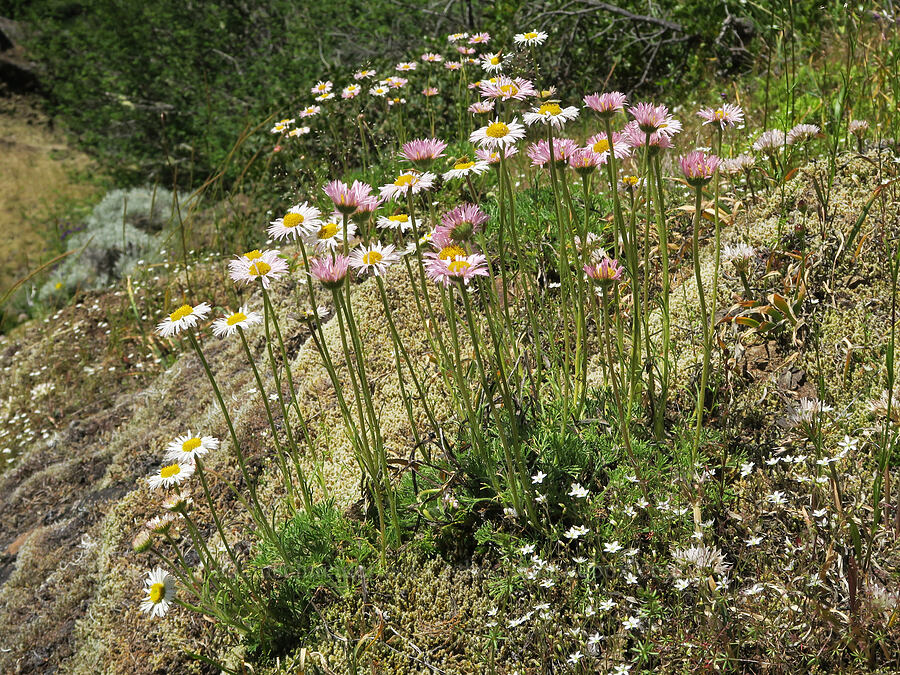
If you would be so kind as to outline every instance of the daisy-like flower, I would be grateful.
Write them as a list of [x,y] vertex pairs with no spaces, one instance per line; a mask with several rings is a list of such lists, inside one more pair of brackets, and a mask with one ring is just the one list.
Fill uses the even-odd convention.
[[353,99],[361,93],[362,89],[360,85],[356,84],[350,84],[342,89],[341,95],[343,99]]
[[273,250],[261,251],[255,250],[244,254],[229,262],[229,272],[231,280],[251,283],[260,280],[265,288],[268,288],[271,281],[275,280],[288,270],[287,262],[278,256],[279,250]]
[[445,61],[444,64],[445,69],[452,71],[461,70],[463,63],[456,61]]
[[422,93],[426,98],[431,97],[438,95],[439,91],[436,87],[426,87],[422,89]]
[[501,76],[479,83],[479,88],[483,97],[490,99],[511,100],[509,99],[524,100],[529,97],[537,96],[538,93],[531,81],[521,78],[512,78],[501,75]]
[[270,130],[271,133],[275,134],[279,134],[289,129],[291,125],[295,123],[295,119],[291,118],[292,119],[284,119],[276,123]]
[[613,91],[615,92],[595,93],[584,96],[583,100],[586,106],[598,113],[601,118],[610,118],[619,112],[624,110],[624,106],[627,101],[627,97],[623,92]]
[[763,132],[752,145],[753,150],[769,155],[773,155],[786,144],[786,137],[783,131],[776,129]]
[[589,147],[587,148],[578,148],[569,156],[568,160],[569,166],[573,168],[579,175],[584,176],[588,175],[594,172],[597,168],[605,163],[601,155],[595,152]]
[[637,121],[633,120],[625,125],[622,132],[622,136],[631,148],[642,148],[649,143],[651,152],[658,152],[664,149],[671,148],[673,144],[670,136],[661,132],[654,132],[649,134],[649,140],[646,132],[641,129]]
[[211,310],[210,304],[204,302],[194,306],[184,304],[171,313],[168,318],[158,324],[156,330],[163,337],[169,337],[177,334],[188,328],[192,328],[199,321],[205,318]]
[[374,96],[378,97],[382,97],[386,96],[389,92],[389,88],[387,86],[378,84],[377,86],[370,88],[369,93]]
[[310,105],[300,111],[299,116],[302,118],[306,118],[317,115],[321,111],[321,107],[317,105]]
[[[480,227],[488,220],[488,216],[476,204],[464,203],[455,207],[441,216],[440,234],[446,234],[453,242],[460,243],[466,242],[475,234],[480,231]],[[440,233],[436,230],[436,236]]]
[[376,75],[376,70],[372,69],[362,69],[362,70],[355,72],[353,76],[356,80],[370,79]]
[[245,307],[241,307],[238,311],[222,317],[213,322],[213,333],[218,337],[229,337],[236,333],[238,328],[246,329],[253,325],[260,323],[263,317],[259,313],[250,311]]
[[[335,212],[316,229],[307,230],[304,236],[304,241],[318,251],[335,250],[343,246],[344,234],[343,218],[340,213]],[[347,222],[346,238],[348,242],[352,240],[356,232],[356,226],[351,222]]]
[[150,532],[157,534],[162,534],[168,532],[174,524],[176,520],[172,513],[166,513],[152,517],[145,525]]
[[311,93],[318,95],[322,94],[326,94],[332,91],[333,85],[332,81],[318,81],[316,85],[311,88]]
[[388,106],[401,105],[406,103],[406,98],[396,97],[394,98],[389,98],[387,101]]
[[326,194],[333,202],[337,211],[344,215],[351,215],[358,210],[361,204],[371,198],[372,187],[369,184],[356,180],[349,186],[341,180],[333,180],[326,184],[323,189]]
[[476,101],[468,107],[468,111],[473,114],[482,114],[492,112],[494,108],[494,101]]
[[599,264],[586,264],[583,269],[588,278],[596,285],[605,288],[621,281],[624,273],[624,268],[618,264],[618,260],[604,257]]
[[145,595],[140,606],[141,611],[148,614],[152,617],[162,617],[168,612],[169,608],[175,597],[175,579],[161,568],[157,567],[148,574],[144,582],[144,591]]
[[744,114],[742,110],[739,106],[733,104],[725,103],[721,107],[714,109],[710,107],[704,108],[698,111],[697,115],[704,120],[703,125],[712,124],[718,124],[722,130],[728,127],[732,127],[744,121]]
[[319,257],[313,258],[310,262],[310,272],[313,277],[320,282],[327,288],[331,290],[340,288],[343,284],[347,274],[349,262],[349,257],[339,254],[333,258],[330,256]]
[[501,52],[497,52],[495,53],[489,53],[483,54],[480,58],[481,65],[484,70],[488,72],[499,72],[503,67],[503,62]]
[[379,216],[376,222],[376,226],[382,229],[390,229],[395,230],[399,229],[403,234],[412,228],[412,223],[407,213],[400,213],[389,216]]
[[383,276],[388,266],[400,260],[400,255],[396,253],[393,245],[383,245],[378,242],[365,246],[360,246],[351,252],[349,258],[349,265],[355,269],[359,270],[358,274],[372,273],[378,276]]
[[543,31],[532,31],[524,33],[516,34],[514,37],[514,43],[529,46],[535,46],[543,44],[548,39],[548,34]]
[[390,76],[384,80],[383,83],[394,89],[402,88],[408,83],[408,79],[402,77],[394,76]]
[[453,282],[468,285],[469,281],[477,276],[488,276],[488,272],[485,255],[477,254],[461,255],[445,259],[439,257],[431,260],[426,267],[426,274],[437,283],[441,283],[448,287]]
[[638,103],[627,111],[633,116],[640,130],[645,133],[659,133],[671,137],[682,131],[682,123],[669,114],[668,108],[664,105],[656,106],[650,103]]
[[508,159],[518,153],[518,149],[512,145],[507,145],[496,150],[476,149],[475,153],[477,158],[496,168],[499,164],[502,153],[503,158]]
[[852,134],[858,137],[862,137],[867,131],[869,127],[869,123],[864,120],[851,120],[848,125],[848,131]]
[[191,477],[195,470],[195,465],[191,462],[181,462],[175,461],[167,465],[163,465],[146,480],[152,489],[165,488],[180,484]]
[[436,176],[429,172],[423,173],[415,170],[411,170],[399,175],[395,181],[385,185],[380,188],[381,197],[385,200],[404,198],[409,193],[416,194],[422,191],[431,189]]
[[[587,148],[600,155],[601,163],[605,164],[608,160],[610,151],[609,140],[605,133],[599,133],[592,136],[587,139]],[[627,157],[631,154],[630,146],[625,137],[622,133],[615,132],[612,134],[613,150],[616,159],[623,159]]]
[[722,248],[722,259],[733,264],[739,271],[746,273],[755,255],[755,248],[744,243],[740,243],[733,245],[727,245]]
[[466,32],[462,32],[460,33],[454,33],[447,36],[448,42],[457,42],[461,40],[467,39],[470,35]]
[[548,102],[529,112],[523,113],[524,123],[530,126],[536,123],[551,124],[557,128],[562,128],[566,122],[575,119],[579,113],[578,109],[574,106],[562,107],[556,102]]
[[417,66],[416,62],[402,62],[397,65],[395,69],[399,72],[408,72],[416,70]]
[[288,137],[296,138],[310,133],[310,126],[303,126],[301,127],[297,127],[287,132]]
[[306,228],[319,226],[321,213],[316,207],[304,202],[290,208],[283,217],[270,222],[267,232],[271,237],[280,240],[288,239],[292,237],[295,239],[299,238],[299,233]]
[[[542,167],[548,164],[551,160],[550,145],[546,139],[542,139],[529,145],[526,152],[527,156],[532,160],[532,166]],[[554,139],[553,154],[553,158],[560,167],[564,167],[570,156],[578,149],[578,145],[574,140],[566,138]]]
[[132,539],[132,548],[135,553],[143,553],[150,549],[153,543],[153,537],[151,532],[145,529],[138,532],[138,534]]
[[477,144],[484,149],[504,148],[513,144],[525,137],[525,127],[515,118],[508,124],[498,119],[472,133],[469,138],[470,142]]
[[468,175],[478,175],[483,173],[489,169],[489,164],[483,160],[470,161],[466,158],[462,158],[459,162],[455,163],[453,167],[443,174],[443,180],[448,181],[458,178],[462,178]]
[[421,56],[421,59],[423,62],[434,63],[442,62],[444,57],[439,54],[435,53],[426,53]]
[[486,44],[490,42],[491,38],[490,34],[486,32],[482,32],[480,33],[476,33],[471,36],[468,41],[469,44]]
[[333,99],[335,95],[332,91],[328,93],[324,93],[319,95],[315,97],[315,100],[321,102]]
[[427,171],[431,166],[436,158],[444,156],[444,151],[447,147],[447,143],[441,140],[434,138],[428,139],[418,139],[407,142],[401,148],[400,155],[421,171]]
[[182,513],[188,510],[193,502],[193,500],[190,496],[189,492],[178,491],[171,494],[164,499],[162,505],[164,509],[170,512]]
[[755,166],[755,159],[752,155],[746,154],[741,154],[736,157],[723,160],[721,166],[722,170],[729,174],[733,175],[749,171]]
[[694,151],[679,158],[679,162],[684,176],[689,184],[693,187],[700,187],[706,184],[711,180],[717,169],[721,161],[716,155],[710,155],[702,151]]
[[817,125],[809,124],[798,124],[789,131],[786,138],[786,145],[792,145],[803,142],[819,134],[821,130]]

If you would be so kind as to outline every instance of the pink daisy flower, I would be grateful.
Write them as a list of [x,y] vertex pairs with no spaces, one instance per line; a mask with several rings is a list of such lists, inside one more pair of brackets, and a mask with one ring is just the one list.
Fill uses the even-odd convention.
[[508,100],[512,99],[519,100],[524,100],[529,97],[537,96],[538,93],[531,81],[521,78],[512,78],[502,75],[492,80],[488,80],[478,83],[482,96],[486,98],[493,99]]
[[809,124],[798,124],[787,133],[786,141],[787,145],[793,145],[797,143],[800,143],[819,134],[821,130],[817,125]]
[[422,90],[422,94],[426,97],[431,97],[437,95],[440,91],[435,87],[426,87]]
[[457,52],[463,55],[471,55],[475,53],[475,49],[470,47],[460,46],[457,48]]
[[519,149],[512,145],[506,145],[508,146],[490,150],[480,148],[475,151],[476,157],[480,160],[487,162],[489,165],[498,166],[501,158],[501,152],[504,159],[508,159],[517,154]]
[[786,144],[786,136],[783,131],[776,129],[763,132],[751,146],[755,151],[764,153],[770,155],[775,153]]
[[455,207],[441,216],[441,226],[435,229],[435,237],[440,233],[447,236],[451,240],[458,243],[467,241],[481,230],[481,226],[490,218],[476,204],[464,203]]
[[680,122],[669,114],[668,109],[665,105],[656,106],[649,103],[639,103],[627,110],[633,117],[642,132],[659,133],[672,137],[683,129]]
[[347,274],[349,263],[349,257],[339,254],[332,258],[331,256],[317,257],[310,260],[310,273],[314,279],[320,282],[327,288],[331,290],[340,288],[343,284]]
[[[648,141],[646,132],[642,130],[636,120],[627,123],[623,129],[623,137],[630,147],[635,148],[642,148]],[[650,133],[649,142],[651,149],[655,150],[671,148],[673,144],[670,136],[661,132]]]
[[471,36],[468,41],[469,44],[486,44],[490,42],[491,38],[490,34],[486,32],[482,32],[480,33],[476,33]]
[[333,180],[326,184],[323,189],[326,194],[333,202],[337,210],[344,215],[352,215],[363,201],[369,198],[372,190],[371,186],[356,179],[349,188],[343,181],[337,180]]
[[353,75],[354,79],[359,80],[368,79],[374,77],[376,74],[376,70],[372,69],[365,69],[358,71]]
[[279,250],[260,251],[254,250],[236,258],[229,262],[229,275],[232,280],[248,283],[259,281],[263,284],[264,288],[268,288],[271,281],[275,280],[287,271],[288,267],[286,261],[279,257]]
[[352,84],[343,88],[341,95],[344,100],[352,99],[359,95],[362,90],[361,86],[357,84]]
[[693,151],[679,158],[679,162],[683,173],[688,183],[694,187],[700,187],[708,183],[712,178],[720,164],[721,160],[715,155],[708,154],[702,151]]
[[739,106],[733,104],[725,103],[720,108],[714,109],[710,107],[704,108],[698,111],[697,115],[704,120],[703,124],[718,124],[722,130],[728,127],[732,127],[744,121],[744,114],[742,110]]
[[407,142],[401,148],[400,155],[419,169],[424,171],[430,167],[435,159],[444,156],[443,151],[447,148],[447,143],[439,139],[433,138],[428,139],[418,139]]
[[494,101],[477,101],[469,106],[467,110],[473,114],[482,114],[491,112],[494,108]]
[[390,76],[384,80],[384,84],[394,89],[401,88],[408,83],[408,79],[406,78],[394,76]]
[[624,93],[615,91],[601,94],[597,93],[587,95],[582,99],[587,107],[597,112],[601,118],[610,118],[620,111],[623,111],[627,98]]
[[443,57],[439,54],[435,53],[426,53],[421,56],[422,61],[431,63],[435,63],[443,61]]
[[[531,166],[541,167],[545,166],[551,159],[550,148],[547,140],[543,139],[529,145],[526,154],[532,161]],[[571,155],[578,149],[578,145],[574,140],[566,138],[554,139],[553,156],[559,166],[565,165]]]
[[595,284],[602,287],[607,287],[622,280],[624,268],[618,264],[618,260],[605,257],[600,263],[584,265],[584,271],[590,280]]
[[426,270],[427,276],[437,283],[449,286],[453,281],[467,286],[469,281],[477,276],[488,276],[488,272],[485,255],[477,254],[464,255],[447,259],[436,258],[427,263]]
[[321,107],[316,105],[310,105],[305,108],[299,112],[299,116],[302,118],[310,117],[316,115],[321,111]]
[[585,148],[579,148],[570,154],[568,161],[569,165],[580,175],[587,175],[593,172],[600,166],[606,163],[606,159],[589,147]]
[[462,63],[457,61],[445,61],[444,66],[447,70],[454,71],[462,69]]

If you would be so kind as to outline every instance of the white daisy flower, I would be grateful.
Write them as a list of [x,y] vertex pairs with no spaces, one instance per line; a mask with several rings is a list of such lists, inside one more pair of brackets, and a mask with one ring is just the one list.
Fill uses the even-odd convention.
[[153,474],[146,479],[151,488],[155,489],[162,488],[168,488],[174,485],[178,485],[191,477],[195,470],[195,465],[191,462],[183,462],[176,461],[167,465],[163,465]]
[[379,241],[367,246],[361,246],[353,250],[349,256],[349,265],[363,273],[372,273],[378,276],[383,276],[388,266],[400,260],[400,256],[396,253],[393,245],[382,245]]
[[536,123],[551,124],[557,128],[562,128],[566,122],[577,118],[579,114],[578,108],[574,106],[569,106],[563,109],[557,102],[548,102],[529,112],[523,114],[524,123],[530,126]]
[[165,615],[174,599],[176,590],[174,578],[161,568],[157,568],[148,573],[144,583],[145,596],[139,609],[153,617],[161,617]]
[[443,177],[445,181],[451,180],[457,178],[462,178],[468,175],[479,175],[487,171],[490,167],[489,163],[481,160],[471,161],[466,161],[456,163],[453,168],[444,173]]
[[301,127],[297,127],[289,131],[286,136],[290,137],[297,138],[303,135],[310,133],[310,126],[303,126]]
[[188,433],[177,437],[166,446],[166,453],[163,459],[187,463],[192,462],[196,457],[200,457],[206,454],[210,451],[218,449],[220,441],[216,438],[211,436],[202,436],[204,437],[193,436],[189,430]]
[[235,281],[242,281],[249,283],[260,280],[265,288],[268,288],[271,281],[276,279],[288,270],[287,262],[279,256],[279,250],[267,250],[262,252],[255,250],[238,257],[229,262],[229,274],[231,279]]
[[409,191],[416,194],[424,190],[429,190],[432,186],[436,178],[435,174],[428,172],[423,173],[414,170],[410,170],[403,173],[393,182],[385,185],[380,188],[380,194],[383,200],[388,200],[400,198],[405,198]]
[[487,53],[481,56],[481,65],[483,69],[489,72],[498,72],[502,70],[503,66],[502,57],[500,52],[495,53]]
[[389,88],[383,85],[379,85],[374,87],[370,88],[369,93],[374,96],[381,97],[386,96],[389,92]]
[[212,328],[214,335],[218,337],[230,337],[236,332],[238,328],[245,329],[252,325],[260,323],[264,317],[259,313],[250,311],[245,307],[241,307],[239,310],[231,314],[220,318],[214,321]]
[[516,34],[513,41],[517,44],[528,45],[528,46],[535,45],[541,45],[548,38],[548,34],[543,31],[529,31],[531,32]]
[[298,238],[301,231],[319,227],[321,222],[321,210],[305,202],[291,207],[283,217],[270,222],[267,232],[273,238],[283,240],[291,237]]
[[180,307],[170,314],[168,318],[157,325],[157,332],[163,337],[169,337],[179,333],[188,328],[192,328],[200,320],[204,319],[212,309],[208,303],[204,302],[194,306],[185,304]]
[[299,115],[301,118],[305,118],[317,115],[321,111],[321,107],[316,105],[310,105],[300,111]]
[[332,90],[333,84],[331,81],[318,81],[316,85],[310,89],[311,93],[316,94],[326,94]]
[[316,102],[317,101],[325,101],[330,100],[334,98],[334,92],[331,92],[327,93],[321,94],[315,97]]
[[389,216],[379,216],[376,221],[376,226],[381,229],[399,229],[402,234],[412,229],[412,224],[408,214],[402,213]]
[[498,119],[472,133],[469,138],[470,142],[478,144],[481,148],[491,149],[499,147],[504,148],[513,144],[525,137],[525,127],[515,118],[508,124]]
[[[307,229],[304,235],[304,241],[309,245],[315,247],[317,251],[335,250],[343,246],[344,239],[343,218],[340,213],[334,212],[326,222],[317,223],[316,229]],[[347,226],[347,242],[352,241],[356,233],[356,227],[353,223],[348,221]]]

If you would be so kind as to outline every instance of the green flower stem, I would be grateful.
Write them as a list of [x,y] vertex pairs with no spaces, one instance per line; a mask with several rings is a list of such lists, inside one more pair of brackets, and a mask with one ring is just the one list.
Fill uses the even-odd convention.
[[[151,547],[150,551],[166,564],[177,575],[180,582],[197,598],[201,598],[201,591],[202,585],[195,575],[192,567],[190,567],[184,557],[180,547],[167,530],[163,535],[170,547],[175,551],[178,561],[177,565],[167,556],[155,547]],[[184,571],[179,573],[179,568]]]
[[657,201],[657,220],[661,266],[661,309],[662,331],[662,370],[660,386],[660,395],[654,421],[654,429],[657,440],[662,440],[664,433],[664,424],[669,384],[670,323],[669,306],[670,282],[668,248],[667,231],[664,196],[659,155],[653,158],[653,172],[655,176]]
[[695,277],[701,314],[702,334],[704,354],[703,358],[704,366],[701,373],[701,380],[698,388],[695,415],[695,431],[692,448],[692,461],[691,472],[696,463],[702,427],[705,397],[705,392],[707,384],[708,370],[709,332],[709,324],[707,307],[700,269],[699,248],[700,227],[702,203],[702,187],[698,186],[695,190],[695,208],[692,244],[692,251]]
[[613,246],[614,256],[619,250],[619,246],[620,236],[627,249],[625,223],[620,202],[617,178],[618,174],[617,159],[614,152],[613,136],[610,115],[603,115],[604,128],[606,133],[609,154],[607,164],[607,175],[609,186],[613,201],[614,211],[614,242]]

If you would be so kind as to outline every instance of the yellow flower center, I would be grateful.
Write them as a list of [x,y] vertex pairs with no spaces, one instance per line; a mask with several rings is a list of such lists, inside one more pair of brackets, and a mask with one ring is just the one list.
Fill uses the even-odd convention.
[[547,98],[553,94],[553,90],[541,90],[540,95],[541,98]]
[[633,187],[637,185],[639,180],[637,176],[629,175],[625,175],[622,180],[625,184]]
[[261,254],[259,250],[253,250],[244,254],[244,258],[248,260],[255,260],[260,258]]
[[292,212],[285,215],[283,219],[283,226],[286,228],[292,228],[296,227],[304,222],[304,216],[301,214]]
[[170,321],[175,322],[180,320],[192,314],[193,310],[192,306],[185,304],[180,307],[170,314]]
[[[200,438],[194,437],[185,441],[182,445],[182,451],[186,453],[191,452],[201,446],[202,442]],[[231,322],[231,318],[229,318],[229,325],[233,325]]]
[[149,592],[149,599],[153,604],[157,604],[161,602],[165,594],[165,587],[164,583],[155,583],[150,587]]
[[251,276],[262,276],[266,274],[271,271],[271,266],[264,261],[260,260],[251,265],[248,270],[248,271]]
[[362,258],[363,263],[367,265],[372,265],[376,264],[382,260],[383,258],[382,254],[377,251],[373,250],[363,255]]
[[319,239],[323,240],[333,238],[337,233],[338,229],[338,225],[332,222],[326,224],[320,228],[317,235]]
[[469,262],[464,259],[458,259],[460,260],[455,260],[448,264],[448,270],[454,274],[459,274],[463,272],[471,266]]
[[[227,318],[226,322],[228,326],[233,326],[246,320],[247,318],[245,314],[241,312],[236,312]],[[195,438],[191,440],[196,440]]]
[[442,260],[446,260],[456,258],[461,256],[465,257],[465,250],[459,246],[455,245],[451,245],[443,248],[442,249],[439,254],[439,258]]
[[725,116],[725,112],[723,109],[719,109],[715,111],[714,115],[715,119],[719,120],[723,120]]
[[536,32],[529,32],[524,34],[524,37],[529,40],[532,40],[538,37],[538,33]]
[[58,290],[62,288],[63,286],[62,282],[57,282],[55,285],[55,289]]
[[609,145],[608,140],[604,138],[596,142],[593,146],[593,150],[598,153],[603,153],[609,151]]
[[164,467],[160,470],[160,474],[161,478],[169,478],[178,475],[181,471],[179,464],[175,463]]
[[499,88],[502,93],[507,96],[514,96],[518,94],[519,88],[514,84],[507,84],[499,86]]
[[540,115],[546,115],[555,116],[561,114],[562,110],[558,104],[554,103],[546,103],[541,105],[538,111]]
[[412,174],[404,174],[395,179],[394,185],[398,187],[408,187],[415,183],[416,177]]
[[500,60],[499,56],[493,56],[490,60],[490,64],[493,65],[499,65],[500,61]]
[[388,216],[388,220],[395,222],[402,223],[407,223],[409,218],[407,214],[396,214],[398,215]]
[[475,166],[475,162],[461,162],[454,165],[454,170],[466,170],[471,168]]
[[509,128],[504,122],[494,122],[487,127],[486,134],[489,137],[497,139],[506,137],[510,132]]

